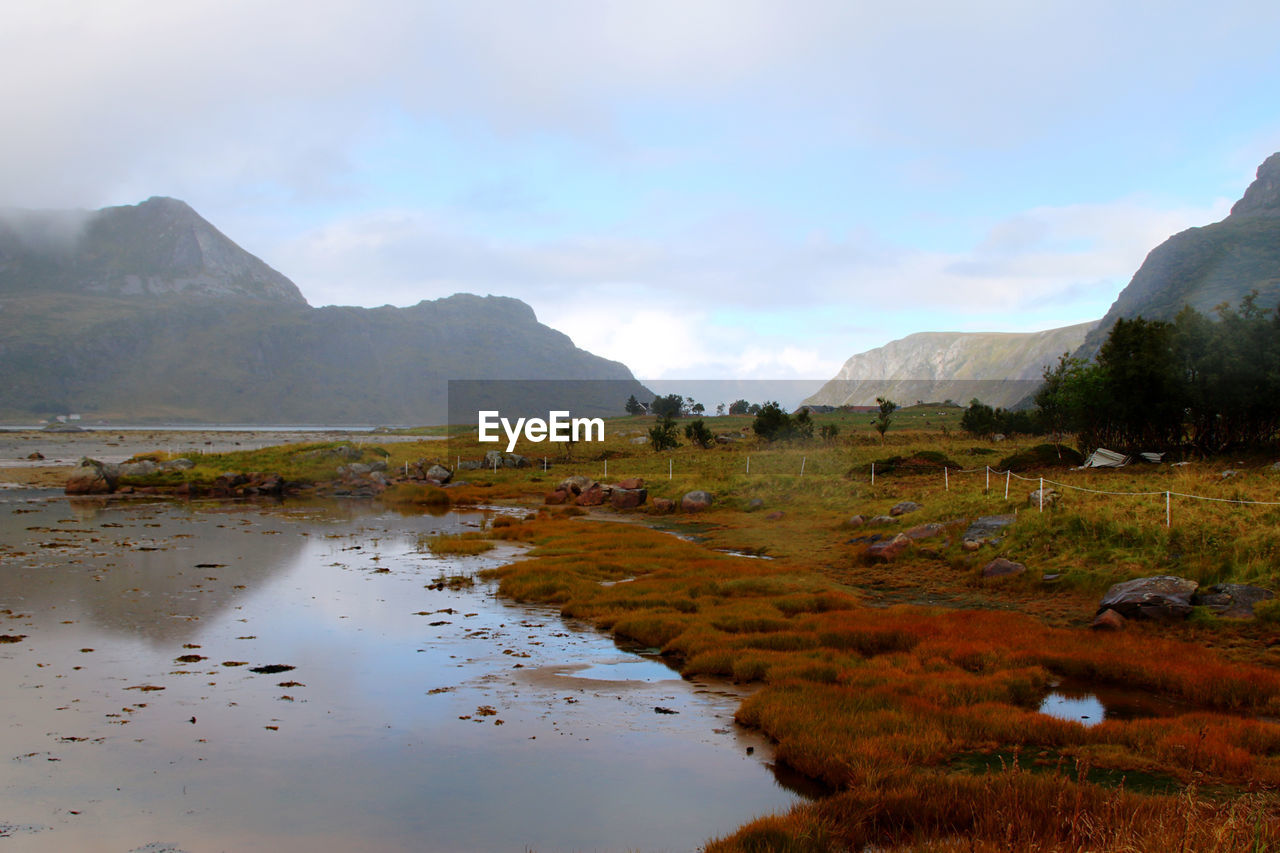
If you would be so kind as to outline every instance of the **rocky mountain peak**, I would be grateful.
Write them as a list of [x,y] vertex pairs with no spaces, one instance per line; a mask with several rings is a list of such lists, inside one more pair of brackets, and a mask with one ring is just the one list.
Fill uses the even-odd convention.
[[1248,187],[1243,196],[1231,209],[1231,216],[1280,216],[1280,151],[1267,158],[1258,168],[1255,181]]

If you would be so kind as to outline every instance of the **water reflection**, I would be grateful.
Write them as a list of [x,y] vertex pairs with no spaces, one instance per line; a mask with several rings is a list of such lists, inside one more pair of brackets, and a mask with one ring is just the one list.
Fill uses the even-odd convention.
[[[784,767],[769,773],[769,745],[731,722],[742,693],[727,684],[683,681],[656,658],[638,656],[586,626],[564,622],[553,610],[503,603],[488,583],[455,590],[428,588],[439,573],[464,574],[511,559],[509,550],[451,563],[418,546],[423,536],[484,525],[485,515],[402,516],[356,502],[274,506],[31,502],[18,497],[0,506],[0,612],[0,631],[28,635],[24,642],[0,646],[0,756],[16,759],[0,788],[9,822],[49,828],[24,837],[23,850],[132,849],[163,841],[185,849],[294,850],[689,849],[760,814],[787,808],[797,800]],[[263,663],[293,666],[280,674],[254,674]]]
[[1126,720],[1179,715],[1188,711],[1186,703],[1155,695],[1146,690],[1110,685],[1100,685],[1078,679],[1064,679],[1056,683],[1040,704],[1038,712],[1062,719],[1077,721],[1089,728],[1106,720]]

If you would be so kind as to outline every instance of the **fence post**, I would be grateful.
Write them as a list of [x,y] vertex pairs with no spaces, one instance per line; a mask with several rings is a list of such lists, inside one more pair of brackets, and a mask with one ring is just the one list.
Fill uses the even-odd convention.
[[1166,491],[1166,526],[1168,529],[1171,525],[1170,494],[1170,492]]
[[673,476],[673,459],[669,458],[669,480],[671,480]]
[[871,464],[871,485],[874,486],[875,480],[875,464],[873,461]]
[[608,478],[608,461],[606,458],[604,461],[604,479],[607,480]]
[[807,457],[802,457],[802,463],[800,471],[800,477],[803,477],[805,466],[806,460],[807,462]]
[[1043,510],[1044,492],[1044,484],[1043,477],[1039,477],[1039,511],[1042,512]]
[[944,491],[949,491],[949,477],[948,468],[944,465]]
[[990,483],[990,469],[989,465],[984,465],[985,473],[985,478],[984,494],[989,493]]
[[750,458],[749,454],[746,458],[746,474],[749,475],[750,469]]

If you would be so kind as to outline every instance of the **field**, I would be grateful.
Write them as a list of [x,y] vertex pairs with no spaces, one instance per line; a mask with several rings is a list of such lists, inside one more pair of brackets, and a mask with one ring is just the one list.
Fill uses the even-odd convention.
[[[1200,608],[1184,624],[1131,624],[1116,633],[1089,630],[1100,594],[1116,580],[1170,573],[1208,583],[1231,580],[1279,589],[1280,476],[1270,458],[1222,459],[1088,471],[1046,464],[1005,474],[1005,460],[1045,440],[979,441],[958,431],[959,410],[922,406],[899,412],[883,442],[864,414],[817,416],[840,427],[835,439],[768,445],[749,434],[750,418],[708,418],[708,426],[735,439],[703,449],[688,445],[659,453],[634,441],[653,425],[650,417],[610,420],[605,443],[521,444],[535,468],[460,471],[470,485],[447,489],[453,503],[518,503],[531,508],[527,518],[483,534],[530,543],[530,558],[496,571],[504,596],[542,602],[660,651],[686,674],[707,673],[761,685],[736,716],[775,740],[778,759],[828,786],[832,795],[785,815],[763,818],[710,845],[710,850],[1275,850],[1280,842],[1280,670],[1280,632],[1270,610],[1249,621],[1222,619]],[[1084,690],[1124,689],[1162,703],[1163,711],[1088,725],[1039,713],[1040,703],[1060,680]],[[609,483],[636,476],[646,480],[650,504],[629,516],[606,508],[542,507],[540,498],[571,473]],[[390,469],[424,457],[450,465],[494,448],[457,434],[449,441],[385,446]],[[965,551],[960,534],[974,517],[1017,513],[999,543]],[[871,558],[870,538],[929,523],[940,526],[887,563]],[[651,502],[695,489],[711,491],[715,504],[702,514],[654,513]],[[1021,575],[985,579],[981,569],[998,555],[1027,565]],[[850,523],[854,516],[873,519],[908,499],[920,508],[886,524]],[[1060,496],[1044,505],[1027,499],[1044,478]]]

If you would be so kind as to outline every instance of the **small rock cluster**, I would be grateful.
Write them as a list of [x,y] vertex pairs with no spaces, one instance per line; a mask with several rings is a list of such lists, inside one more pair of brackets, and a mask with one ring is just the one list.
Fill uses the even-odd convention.
[[647,503],[647,490],[642,479],[635,478],[623,480],[613,485],[602,484],[583,475],[574,475],[564,479],[543,499],[547,505],[560,505],[571,504],[584,507],[600,506],[607,503],[619,510],[633,509]]
[[1250,585],[1229,583],[1217,584],[1201,590],[1197,581],[1173,576],[1155,576],[1125,581],[1112,585],[1101,599],[1091,627],[1100,630],[1117,630],[1123,628],[1126,621],[1134,619],[1164,621],[1175,621],[1187,618],[1196,606],[1203,606],[1220,617],[1245,619],[1253,618],[1255,604],[1276,597],[1273,591]]

